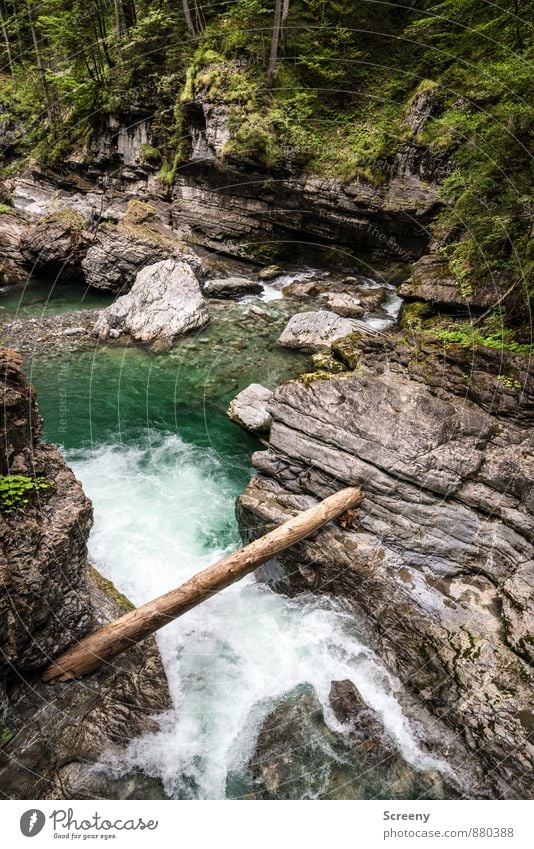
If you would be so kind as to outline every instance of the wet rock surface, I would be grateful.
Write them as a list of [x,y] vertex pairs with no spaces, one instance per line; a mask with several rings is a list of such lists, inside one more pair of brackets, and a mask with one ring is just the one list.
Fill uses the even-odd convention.
[[263,724],[248,768],[251,778],[250,786],[240,790],[247,798],[266,799],[299,799],[444,798],[459,795],[437,771],[419,771],[407,763],[387,736],[377,715],[365,704],[351,681],[332,682],[331,698],[334,708],[340,715],[340,721],[326,723],[322,707],[311,688],[301,687],[290,693],[272,710]]
[[[57,449],[40,441],[41,423],[33,390],[21,371],[20,357],[8,349],[0,349],[2,399],[0,429],[4,449],[0,473],[45,477],[53,487],[32,497],[27,505],[8,513],[0,509],[0,699],[2,746],[0,753],[0,793],[10,798],[93,798],[97,795],[143,794],[146,780],[133,774],[120,778],[94,766],[105,752],[122,749],[130,738],[157,727],[153,715],[168,707],[168,690],[158,651],[153,640],[132,649],[112,665],[82,680],[53,688],[40,682],[40,672],[51,660],[90,631],[124,612],[124,601],[96,571],[88,572],[86,542],[92,522],[92,506]],[[154,785],[152,792],[161,797],[163,790]]]
[[268,409],[268,405],[273,393],[265,387],[259,384],[251,384],[234,398],[228,407],[228,416],[234,421],[253,433],[268,433],[272,420]]
[[308,351],[328,351],[334,341],[341,338],[358,329],[359,325],[354,320],[341,317],[335,313],[327,310],[316,311],[299,313],[293,316],[284,329],[278,340],[278,344],[284,347],[300,349]]
[[[273,419],[269,449],[253,455],[258,474],[241,497],[238,512],[242,528],[253,535],[346,484],[361,486],[366,496],[360,509],[342,525],[333,525],[280,559],[284,567],[277,582],[286,592],[315,589],[347,599],[368,620],[372,642],[391,669],[436,717],[452,729],[484,776],[487,794],[512,798],[530,796],[534,754],[530,726],[532,592],[529,578],[533,556],[532,528],[534,465],[531,424],[533,387],[525,358],[489,351],[473,353],[452,345],[443,350],[426,340],[415,346],[401,340],[354,336],[352,345],[359,348],[358,371],[310,381],[294,381],[278,388],[269,407]],[[498,380],[498,361],[522,389],[513,391]]]
[[241,277],[229,277],[231,278],[212,279],[207,281],[204,285],[204,291],[207,296],[218,298],[224,298],[241,297],[242,295],[259,293],[262,289],[262,285],[257,281]]
[[168,350],[180,336],[204,326],[209,320],[208,309],[197,279],[189,264],[170,259],[148,266],[140,271],[130,292],[120,297],[109,307],[101,312],[94,328],[95,335],[102,341],[127,334],[137,342],[149,345],[159,351]]

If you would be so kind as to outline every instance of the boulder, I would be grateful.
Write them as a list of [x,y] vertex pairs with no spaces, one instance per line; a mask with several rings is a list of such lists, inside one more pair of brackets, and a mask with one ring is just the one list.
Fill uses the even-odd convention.
[[387,296],[387,289],[384,287],[373,287],[371,288],[362,288],[357,290],[357,296],[364,308],[366,312],[373,312],[381,307]]
[[462,288],[445,257],[431,253],[422,257],[413,265],[411,277],[399,287],[398,293],[401,297],[413,300],[425,301],[431,304],[438,305],[455,309],[471,307],[480,308],[486,308],[492,305],[498,298],[499,293],[490,279],[487,286],[477,286],[474,290]]
[[129,334],[134,341],[152,346],[155,350],[168,350],[180,336],[204,326],[209,320],[208,308],[195,275],[189,264],[175,259],[168,259],[146,267],[138,273],[131,291],[127,294],[119,297],[112,305],[101,312],[93,331],[103,342],[110,337],[115,338],[124,333]]
[[228,408],[228,417],[252,433],[267,433],[271,424],[271,417],[268,411],[268,404],[272,396],[272,391],[259,384],[251,384],[234,398]]
[[71,274],[75,271],[79,272],[81,261],[88,247],[88,234],[84,231],[87,223],[82,216],[70,209],[64,208],[53,212],[40,219],[21,236],[21,252],[26,261],[35,269],[50,269]]
[[362,304],[361,300],[348,294],[340,293],[330,293],[326,295],[325,301],[327,309],[343,317],[356,318],[362,318],[366,310]]
[[217,278],[209,280],[204,284],[204,291],[207,296],[218,298],[236,298],[248,294],[254,294],[262,291],[262,285],[256,281],[240,277],[232,277],[228,278]]
[[277,265],[270,265],[260,270],[258,276],[260,280],[267,281],[274,279],[283,275],[284,273],[283,269]]
[[87,284],[96,288],[108,290],[119,293],[128,290],[133,283],[138,272],[143,268],[165,259],[171,255],[172,249],[169,244],[159,242],[149,238],[142,238],[122,229],[120,225],[104,224],[99,229],[81,264]]
[[293,348],[311,351],[330,351],[331,343],[361,328],[357,321],[341,317],[333,312],[324,310],[305,312],[294,315],[289,321],[278,340],[278,344],[283,347]]

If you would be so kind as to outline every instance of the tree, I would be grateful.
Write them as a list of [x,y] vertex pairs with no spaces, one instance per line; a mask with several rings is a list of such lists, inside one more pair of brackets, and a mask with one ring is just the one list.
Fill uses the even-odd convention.
[[0,0],[0,27],[2,31],[2,36],[4,40],[6,51],[7,60],[9,69],[12,76],[14,75],[14,69],[11,51],[10,44],[5,22],[5,12],[3,8],[3,4],[2,0]]
[[288,12],[289,0],[275,0],[275,5],[273,25],[270,54],[267,67],[267,82],[268,86],[272,85],[278,58],[278,51],[281,31],[284,12],[286,17]]
[[40,48],[35,23],[31,0],[25,0],[25,4],[27,11],[29,26],[36,59],[36,64],[41,84],[44,101],[50,127],[53,132],[55,122],[54,119],[54,112],[53,103],[47,79]]

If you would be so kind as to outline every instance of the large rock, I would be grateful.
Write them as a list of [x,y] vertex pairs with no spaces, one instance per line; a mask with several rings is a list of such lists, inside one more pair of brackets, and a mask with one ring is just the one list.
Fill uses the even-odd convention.
[[344,317],[355,318],[362,318],[365,312],[365,309],[360,299],[345,293],[340,293],[334,292],[326,295],[325,302],[328,310]]
[[360,324],[355,320],[344,318],[333,312],[323,310],[299,313],[293,316],[284,329],[278,340],[280,346],[311,351],[326,351],[330,350],[332,342],[360,329]]
[[262,287],[261,283],[247,278],[237,277],[232,277],[228,278],[220,278],[208,280],[204,285],[204,292],[211,297],[220,298],[229,297],[233,298],[248,294],[254,294],[262,291]]
[[128,203],[126,212],[118,225],[104,224],[100,226],[82,262],[82,268],[87,283],[94,287],[121,293],[128,291],[135,279],[138,271],[147,266],[170,257],[179,257],[195,267],[200,261],[176,237],[176,233],[161,220],[155,207],[148,203],[136,200]]
[[[20,358],[12,351],[0,348],[0,436],[4,450],[0,456],[0,474],[43,475],[53,486],[11,513],[0,510],[0,796],[18,799],[59,799],[140,796],[147,791],[144,778],[132,772],[119,779],[94,767],[105,752],[120,752],[132,737],[158,729],[154,714],[169,706],[169,695],[160,657],[153,639],[132,648],[112,664],[87,677],[52,689],[40,680],[41,671],[54,658],[92,630],[122,614],[129,603],[94,570],[88,570],[86,542],[92,522],[92,508],[81,487],[57,449],[40,441],[41,423],[33,389],[21,372]],[[155,781],[150,791],[161,798],[163,788]]]
[[255,454],[252,460],[259,472],[240,500],[239,517],[246,534],[254,536],[344,485],[362,486],[366,497],[356,514],[326,528],[279,559],[286,571],[276,578],[293,592],[313,588],[346,598],[365,619],[374,647],[417,698],[462,740],[490,795],[519,798],[530,795],[534,753],[531,736],[533,718],[529,692],[532,680],[533,602],[531,587],[533,565],[534,459],[532,436],[534,383],[526,358],[488,349],[474,353],[453,345],[441,350],[426,339],[416,346],[386,338],[361,337],[358,372],[312,381],[286,383],[276,391],[269,408],[273,417],[269,450]]
[[398,293],[403,298],[422,301],[455,309],[471,307],[487,308],[497,301],[500,293],[490,281],[486,287],[478,285],[474,291],[468,288],[463,288],[453,273],[446,259],[434,253],[431,253],[422,257],[413,265],[411,277],[399,287]]
[[13,209],[8,211],[0,212],[0,285],[9,285],[24,282],[28,276],[28,271],[26,260],[21,251],[21,240],[29,224]]
[[65,208],[49,214],[40,219],[21,236],[21,251],[24,257],[33,268],[71,274],[75,271],[79,271],[81,261],[87,249],[89,237],[85,230],[87,223],[82,216],[70,209]]
[[169,259],[147,267],[140,271],[130,292],[118,298],[112,305],[101,312],[95,325],[94,332],[103,342],[110,337],[115,338],[126,332],[137,342],[149,345],[158,350],[168,350],[180,336],[204,326],[209,320],[208,308],[195,275],[189,264],[173,259]]
[[280,700],[262,724],[254,752],[248,763],[249,781],[246,797],[260,799],[298,799],[327,798],[345,799],[440,798],[454,796],[453,788],[445,789],[443,777],[436,771],[421,771],[406,762],[388,737],[378,717],[363,701],[350,681],[332,682],[332,697],[335,705],[339,701],[338,690],[352,688],[351,714],[342,722],[347,724],[343,733],[326,724],[323,709],[311,687],[297,687]]
[[228,410],[228,417],[253,433],[268,433],[272,420],[267,408],[273,393],[265,387],[259,384],[251,384],[234,398],[230,404]]
[[142,268],[168,258],[172,252],[170,244],[126,231],[119,225],[104,224],[100,227],[94,240],[81,263],[86,282],[96,288],[109,290],[120,293],[129,289],[133,283],[137,274]]

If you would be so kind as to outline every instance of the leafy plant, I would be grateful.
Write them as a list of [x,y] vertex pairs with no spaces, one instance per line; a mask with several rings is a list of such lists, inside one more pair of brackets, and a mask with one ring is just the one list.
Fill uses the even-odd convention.
[[31,498],[40,492],[46,491],[51,489],[55,486],[54,482],[42,476],[33,478],[23,475],[16,475],[0,476],[0,506],[4,513],[9,514],[17,510],[24,509],[30,502]]

